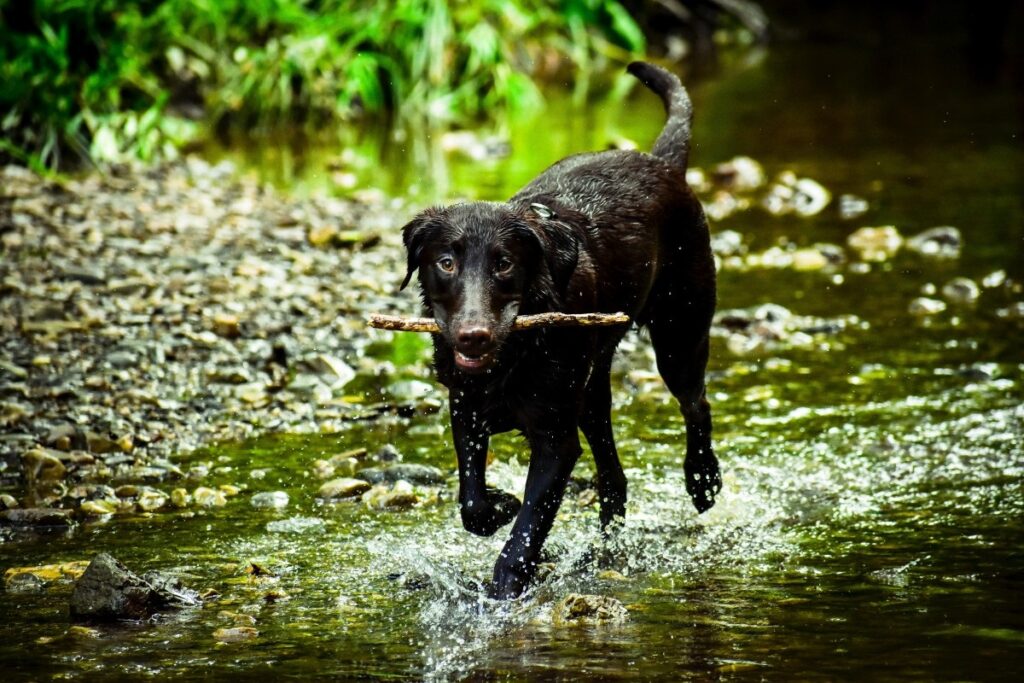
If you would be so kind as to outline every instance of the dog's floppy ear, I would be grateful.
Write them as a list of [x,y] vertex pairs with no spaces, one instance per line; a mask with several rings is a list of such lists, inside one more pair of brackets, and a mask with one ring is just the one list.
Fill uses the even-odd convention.
[[427,238],[441,228],[439,220],[442,215],[442,210],[437,208],[429,208],[420,213],[402,228],[403,241],[407,251],[407,272],[399,290],[404,290],[408,285],[412,276],[419,266],[419,261]]
[[575,230],[549,207],[534,203],[530,208],[530,213],[519,231],[530,242],[543,269],[550,280],[553,294],[560,298],[565,291],[578,263],[581,241]]

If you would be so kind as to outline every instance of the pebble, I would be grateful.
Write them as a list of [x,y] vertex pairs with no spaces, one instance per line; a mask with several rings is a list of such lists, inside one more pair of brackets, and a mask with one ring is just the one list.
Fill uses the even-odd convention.
[[20,506],[16,498],[10,494],[4,493],[0,495],[0,510],[10,510],[19,508]]
[[847,242],[850,247],[859,253],[862,260],[877,262],[884,261],[896,254],[903,244],[903,238],[894,226],[883,226],[879,227],[863,227],[858,229],[847,238]]
[[225,494],[223,491],[201,486],[196,488],[193,492],[192,496],[197,506],[207,508],[224,506],[227,502]]
[[118,511],[118,505],[105,500],[85,500],[79,507],[80,511],[84,514],[96,516],[104,516],[113,514]]
[[326,499],[335,499],[354,498],[360,496],[371,488],[371,484],[364,480],[351,478],[337,478],[326,482],[318,489],[318,497]]
[[289,503],[289,497],[287,493],[282,491],[274,491],[272,492],[262,492],[254,494],[250,501],[252,506],[257,509],[273,509],[278,510],[286,508]]
[[183,509],[188,507],[192,501],[192,497],[185,488],[176,488],[171,491],[170,499],[171,504],[174,508]]
[[973,304],[979,299],[981,291],[978,285],[971,279],[964,277],[958,277],[945,284],[942,289],[942,296],[948,301],[955,304]]
[[916,316],[930,316],[938,314],[946,310],[947,305],[943,301],[926,297],[918,297],[911,301],[908,308],[909,313]]
[[409,483],[405,481],[398,481],[391,487],[384,485],[377,485],[366,491],[362,496],[362,502],[372,509],[405,509],[415,506],[420,500]]
[[955,258],[959,256],[963,245],[962,233],[958,229],[952,226],[941,226],[932,228],[910,238],[907,242],[908,249],[926,256],[931,256],[943,258]]

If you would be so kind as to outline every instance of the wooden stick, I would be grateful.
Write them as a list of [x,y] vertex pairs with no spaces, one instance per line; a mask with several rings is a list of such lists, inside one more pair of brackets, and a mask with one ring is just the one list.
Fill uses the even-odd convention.
[[[556,312],[517,316],[513,326],[514,331],[546,326],[606,326],[630,323],[630,317],[623,313],[590,313],[572,314]],[[406,318],[398,316],[371,314],[368,319],[369,326],[380,329],[433,333],[441,331],[433,318]]]

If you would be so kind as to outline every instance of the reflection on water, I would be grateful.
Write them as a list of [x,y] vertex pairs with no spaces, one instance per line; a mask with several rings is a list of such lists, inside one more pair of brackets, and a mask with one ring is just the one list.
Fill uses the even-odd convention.
[[[865,272],[723,271],[720,283],[722,309],[774,302],[808,316],[856,315],[861,322],[818,344],[736,357],[716,339],[709,386],[726,485],[715,509],[696,517],[681,482],[682,421],[664,388],[633,373],[654,369],[642,338],[615,373],[616,432],[631,488],[627,522],[606,542],[597,531],[597,510],[577,491],[570,493],[548,544],[549,573],[527,601],[499,605],[483,599],[481,585],[504,538],[479,539],[461,531],[450,484],[431,503],[407,512],[372,511],[358,504],[318,504],[312,460],[350,448],[393,443],[412,461],[454,468],[442,415],[386,418],[328,437],[279,436],[187,456],[231,469],[212,477],[237,483],[252,468],[267,470],[252,490],[286,490],[293,502],[285,512],[254,510],[242,499],[217,512],[132,519],[88,527],[73,536],[0,544],[0,566],[83,559],[103,547],[137,569],[172,568],[194,586],[215,588],[223,596],[206,607],[135,628],[103,628],[96,638],[66,633],[66,593],[0,593],[0,655],[12,677],[44,672],[77,678],[195,675],[199,672],[407,679],[906,679],[995,679],[1010,677],[1024,657],[1024,615],[1018,606],[1024,582],[1024,435],[1022,322],[995,313],[1023,296],[1006,289],[985,291],[979,301],[923,322],[907,314],[909,302],[930,285],[1005,270],[1010,280],[1024,281],[1020,97],[1001,75],[982,86],[948,46],[903,33],[904,42],[807,42],[773,47],[762,63],[696,85],[696,164],[711,164],[742,153],[759,159],[771,175],[788,168],[869,200],[869,212],[850,223],[830,209],[811,219],[774,218],[758,210],[739,213],[714,227],[739,231],[756,250],[780,241],[841,243],[858,226],[894,224],[906,235],[934,225],[956,224],[966,236],[962,258],[945,262],[902,254]],[[648,146],[662,123],[660,105],[644,92],[579,115],[556,101],[538,120],[508,123],[512,156],[480,164],[447,155],[426,137],[391,142],[378,163],[373,134],[350,132],[349,152],[283,154],[276,163],[301,184],[373,185],[430,199],[456,194],[500,199],[562,154],[628,138]],[[623,625],[554,626],[553,605],[569,592],[608,594],[626,605],[631,619]],[[522,488],[521,440],[497,437],[491,483],[514,491]],[[211,633],[250,616],[261,633],[255,643],[215,644]],[[324,523],[268,532],[267,522],[294,517],[315,517]],[[255,579],[243,570],[254,561],[276,576]],[[585,480],[594,472],[585,457],[576,473]]]

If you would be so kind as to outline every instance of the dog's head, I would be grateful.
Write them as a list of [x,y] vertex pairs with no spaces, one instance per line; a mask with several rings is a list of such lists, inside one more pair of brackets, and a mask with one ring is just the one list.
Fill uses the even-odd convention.
[[433,313],[442,334],[454,351],[456,368],[468,373],[483,372],[492,366],[520,310],[556,310],[577,262],[580,241],[570,227],[552,220],[551,211],[540,205],[524,208],[481,202],[427,210],[417,216],[402,229],[408,258],[404,289],[418,268],[423,300]]

